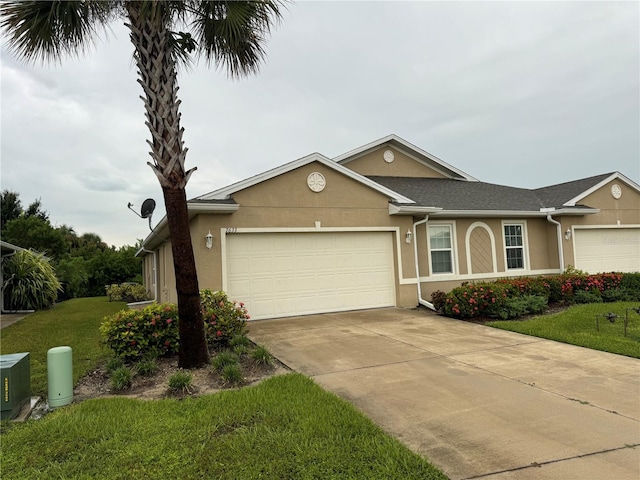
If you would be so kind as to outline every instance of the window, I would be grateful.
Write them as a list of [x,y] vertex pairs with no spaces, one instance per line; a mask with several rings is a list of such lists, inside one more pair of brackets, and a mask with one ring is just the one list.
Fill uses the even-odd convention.
[[429,235],[429,243],[431,262],[431,273],[435,274],[440,273],[453,273],[453,268],[452,233],[452,229],[450,225],[431,225],[428,227]]
[[524,258],[523,225],[522,224],[504,224],[504,233],[506,253],[506,265],[507,269],[525,269]]

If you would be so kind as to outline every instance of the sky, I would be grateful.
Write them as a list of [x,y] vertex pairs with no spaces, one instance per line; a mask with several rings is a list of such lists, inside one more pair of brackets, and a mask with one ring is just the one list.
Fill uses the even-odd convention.
[[[615,171],[640,184],[640,2],[303,2],[289,3],[281,23],[274,29],[266,46],[266,58],[258,75],[232,81],[225,72],[203,62],[179,74],[183,137],[188,150],[186,168],[198,167],[187,186],[187,197],[193,198],[315,152],[332,158],[393,133],[481,181],[525,188],[535,188]],[[138,210],[147,197],[158,203],[151,225],[157,224],[164,215],[161,187],[150,167],[143,104],[126,27],[114,22],[86,56],[66,58],[61,64],[26,64],[12,57],[3,40],[1,55],[1,142],[0,188],[18,192],[24,207],[39,198],[54,225],[72,226],[78,235],[95,233],[112,246],[132,245],[149,234],[148,222],[137,217],[126,205]]]

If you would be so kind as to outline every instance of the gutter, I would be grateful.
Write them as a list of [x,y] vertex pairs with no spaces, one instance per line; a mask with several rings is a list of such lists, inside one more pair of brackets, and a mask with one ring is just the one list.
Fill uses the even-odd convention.
[[413,223],[413,237],[415,268],[416,272],[417,284],[417,288],[419,304],[424,306],[432,310],[436,310],[433,304],[429,302],[422,298],[422,294],[420,278],[419,267],[418,255],[417,242],[417,232],[416,227],[421,224],[426,224],[429,219],[429,215],[426,215],[424,219]]
[[557,221],[552,218],[551,214],[548,214],[546,217],[549,222],[556,225],[557,237],[559,257],[560,269],[563,274],[565,270],[564,263],[564,259],[562,239],[562,228],[561,223]]

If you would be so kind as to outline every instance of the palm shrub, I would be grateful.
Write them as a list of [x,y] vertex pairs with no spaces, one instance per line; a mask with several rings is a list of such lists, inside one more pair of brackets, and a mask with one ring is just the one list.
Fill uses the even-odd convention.
[[44,255],[28,250],[20,250],[10,257],[2,264],[4,282],[2,286],[6,305],[9,310],[35,310],[50,307],[56,300],[61,287],[54,270],[49,261]]

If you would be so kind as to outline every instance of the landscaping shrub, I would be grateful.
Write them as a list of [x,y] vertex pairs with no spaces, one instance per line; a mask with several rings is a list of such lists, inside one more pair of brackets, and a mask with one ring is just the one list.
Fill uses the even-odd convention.
[[130,303],[143,301],[148,299],[146,288],[142,285],[134,283],[122,283],[120,284],[113,284],[106,287],[106,293],[109,298],[109,301],[124,301]]
[[435,291],[431,294],[431,302],[436,310],[438,311],[442,311],[446,303],[447,294],[443,291],[439,290]]
[[[606,301],[640,301],[640,274],[603,273],[591,275],[569,267],[563,275],[543,277],[504,278],[490,283],[463,284],[445,295],[442,311],[445,315],[456,318],[493,317],[514,318],[527,313],[538,313],[544,310],[543,302],[572,304],[570,303],[592,303]],[[431,296],[437,310],[442,299],[442,293],[438,291]]]
[[626,291],[629,297],[628,301],[640,301],[640,273],[625,273],[622,277],[620,284],[620,288]]
[[136,370],[139,375],[144,376],[150,376],[154,374],[158,369],[158,365],[156,359],[152,358],[147,358],[142,360],[136,364]]
[[602,303],[603,301],[602,297],[598,289],[589,291],[587,290],[581,290],[575,291],[573,297],[573,301],[578,304],[598,303]]
[[123,360],[119,357],[111,357],[107,363],[106,367],[107,371],[111,374],[118,369],[125,366]]
[[227,365],[234,364],[238,364],[238,357],[235,353],[227,351],[223,351],[211,359],[211,363],[215,370],[222,371]]
[[192,389],[192,375],[187,372],[177,372],[169,377],[168,384],[170,389],[174,392],[191,393]]
[[470,318],[480,316],[493,316],[497,310],[503,305],[507,296],[502,285],[495,283],[480,283],[476,284],[469,284],[455,288],[448,294],[442,311],[448,316],[458,318]]
[[229,384],[234,385],[240,383],[243,379],[243,375],[241,367],[238,363],[225,365],[222,370],[220,375],[225,382]]
[[178,311],[176,304],[152,304],[141,310],[123,310],[110,317],[106,317],[100,328],[100,332],[106,344],[114,351],[115,355],[126,360],[136,360],[152,352],[162,355],[179,353]]
[[496,315],[504,320],[508,319],[517,318],[524,315],[532,313],[539,313],[545,310],[547,306],[547,297],[536,295],[526,295],[521,297],[507,298],[503,306],[496,309]]
[[250,356],[256,364],[261,365],[273,365],[273,356],[266,347],[259,345],[249,353]]
[[120,391],[124,390],[128,388],[132,385],[132,372],[129,368],[125,367],[120,367],[113,371],[110,383],[112,391]]
[[228,300],[226,293],[221,291],[213,291],[206,289],[201,292],[201,304],[207,340],[210,345],[220,346],[227,345],[236,336],[245,334],[247,329],[246,322],[250,317],[243,303],[239,303]]
[[[106,344],[114,351],[115,355],[131,361],[153,352],[156,356],[179,353],[179,343],[178,312],[176,304],[152,304],[141,310],[124,310],[111,317],[106,317],[99,329]],[[247,328],[246,323],[249,317],[244,304],[229,301],[225,293],[202,290],[201,301],[207,341],[210,345],[218,347],[226,346],[236,337],[245,335]]]
[[56,300],[61,287],[54,270],[49,261],[44,255],[27,250],[22,250],[15,253],[3,262],[2,266],[4,282],[2,286],[4,294],[5,305],[8,310],[35,310],[50,307]]

